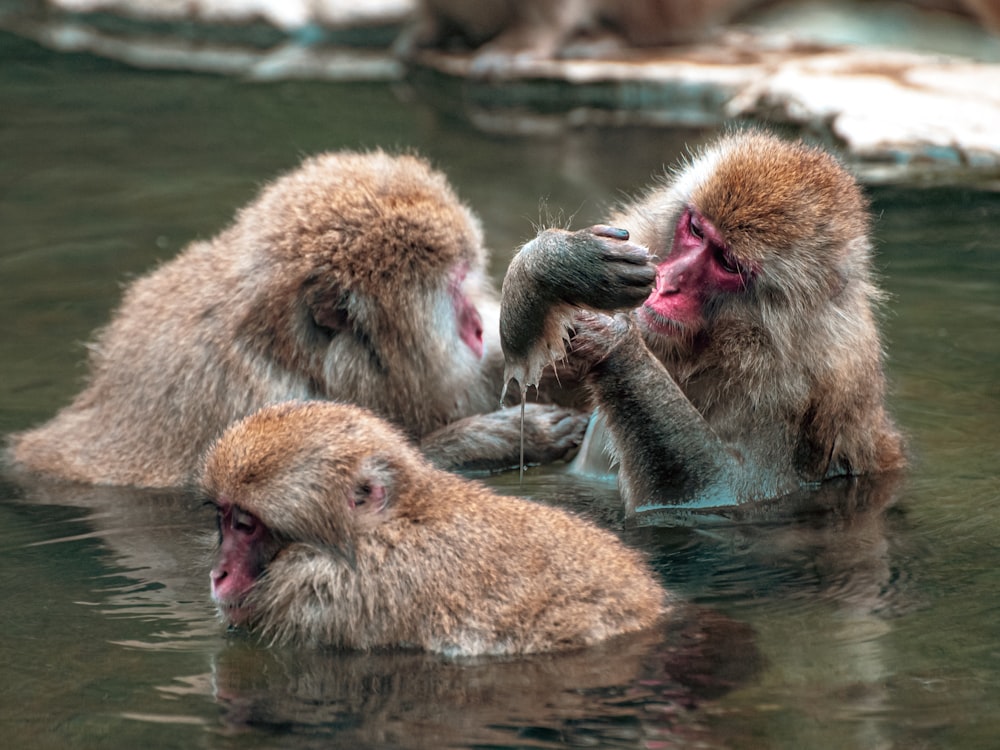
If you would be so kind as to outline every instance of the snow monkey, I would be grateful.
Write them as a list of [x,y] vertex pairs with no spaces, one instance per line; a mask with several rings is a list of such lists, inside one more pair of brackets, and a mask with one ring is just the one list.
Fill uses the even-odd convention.
[[[520,409],[497,409],[503,366],[497,331],[498,305],[485,271],[486,255],[479,221],[457,197],[443,175],[416,156],[369,152],[327,153],[306,159],[299,168],[270,183],[214,240],[193,242],[180,255],[129,285],[121,305],[90,348],[88,381],[82,392],[47,424],[12,437],[12,461],[28,470],[79,482],[157,487],[185,485],[194,479],[203,451],[230,424],[266,404],[291,399],[339,400],[364,405],[400,426],[437,464],[450,468],[502,468],[518,465]],[[587,416],[552,406],[530,405],[527,414],[527,461],[554,461],[578,446]]]
[[[883,296],[872,277],[869,207],[857,183],[833,156],[821,149],[758,131],[733,132],[703,149],[667,179],[611,217],[609,224],[580,231],[546,230],[525,245],[511,263],[503,284],[500,328],[510,376],[523,386],[538,383],[545,364],[566,355],[565,338],[571,328],[567,374],[583,370],[598,414],[574,464],[575,471],[608,472],[606,445],[618,463],[618,481],[629,510],[688,504],[714,506],[777,497],[835,476],[867,474],[900,468],[905,464],[903,440],[884,408],[885,378],[876,310]],[[633,284],[636,264],[647,248],[656,265],[656,283],[643,304],[613,318],[601,312],[621,307],[615,291]]]
[[614,636],[646,630],[668,615],[673,604],[638,552],[626,547],[613,534],[560,509],[496,494],[481,483],[436,469],[392,426],[357,406],[322,402],[292,402],[269,406],[230,427],[206,454],[202,487],[218,510],[220,545],[211,576],[211,594],[225,623],[255,632],[268,642],[352,648],[411,647],[450,655],[519,654],[585,647]]

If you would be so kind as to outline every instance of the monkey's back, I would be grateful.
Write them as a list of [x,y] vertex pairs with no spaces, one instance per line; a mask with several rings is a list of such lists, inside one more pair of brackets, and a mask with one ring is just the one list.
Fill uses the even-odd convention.
[[232,250],[221,238],[210,243],[194,242],[178,256],[133,282],[107,325],[97,331],[89,352],[89,377],[86,387],[50,421],[32,430],[12,436],[10,456],[20,467],[76,481],[153,486],[178,485],[188,481],[203,449],[221,427],[257,405],[260,395],[251,388],[254,378],[235,351],[236,344],[230,323],[237,318],[232,294],[228,292]]
[[651,627],[669,608],[667,596],[639,552],[626,547],[614,535],[564,511],[525,500],[496,495],[478,484],[441,475],[436,512],[399,518],[383,525],[358,548],[358,566],[371,565],[371,575],[363,578],[377,582],[375,588],[361,592],[369,601],[393,602],[414,612],[415,620],[403,615],[401,625],[410,630],[406,638],[429,650],[453,654],[491,653],[529,653],[584,647],[614,636]]

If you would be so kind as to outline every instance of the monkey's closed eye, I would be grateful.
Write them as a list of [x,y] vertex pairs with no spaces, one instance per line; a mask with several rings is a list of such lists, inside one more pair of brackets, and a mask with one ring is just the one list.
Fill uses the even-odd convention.
[[252,534],[256,528],[256,519],[250,514],[240,510],[234,507],[231,520],[231,527],[233,530],[248,534]]
[[704,231],[693,213],[689,215],[689,230],[692,235],[700,240],[705,238]]
[[386,508],[387,500],[386,486],[376,478],[357,485],[348,499],[349,507],[353,510],[363,511],[368,514],[377,514]]
[[350,499],[350,508],[358,508],[364,506],[367,502],[371,493],[372,489],[370,484],[365,484],[358,486],[352,497]]
[[721,268],[727,273],[744,277],[747,275],[745,270],[739,262],[733,257],[729,251],[723,248],[718,248],[716,254],[717,260]]

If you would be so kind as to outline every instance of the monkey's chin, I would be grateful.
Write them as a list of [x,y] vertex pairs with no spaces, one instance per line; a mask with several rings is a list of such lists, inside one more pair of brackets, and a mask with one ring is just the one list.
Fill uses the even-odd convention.
[[241,601],[233,603],[217,602],[217,606],[220,617],[226,625],[233,628],[237,628],[245,626],[249,621],[253,611]]
[[655,311],[647,305],[643,305],[640,309],[639,316],[645,327],[649,332],[668,337],[683,337],[687,335],[688,329],[686,325],[673,319],[667,317]]

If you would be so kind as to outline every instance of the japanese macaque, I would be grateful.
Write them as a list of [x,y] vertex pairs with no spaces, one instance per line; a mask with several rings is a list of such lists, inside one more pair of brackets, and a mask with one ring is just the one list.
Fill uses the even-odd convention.
[[413,647],[451,655],[532,653],[583,647],[619,634],[645,630],[669,612],[669,600],[638,552],[625,547],[613,535],[562,510],[496,494],[479,483],[433,468],[397,429],[358,407],[324,402],[291,402],[267,407],[229,428],[206,455],[202,486],[218,509],[220,548],[211,576],[211,593],[225,622],[257,632],[265,641],[352,648]]
[[[418,0],[413,22],[395,44],[396,53],[405,58],[417,58],[421,49],[472,50],[471,74],[488,75],[510,68],[512,63],[563,58],[607,58],[631,50],[701,43],[714,46],[721,30],[734,23],[753,24],[772,6],[796,8],[797,3],[764,0],[596,0]],[[1000,3],[995,0],[911,0],[912,10],[941,11],[969,18],[995,34],[1000,28]],[[851,15],[850,7],[842,12]]]
[[[562,384],[582,368],[598,414],[573,466],[583,472],[608,472],[605,446],[619,465],[619,486],[630,510],[676,506],[720,506],[776,497],[835,476],[866,474],[899,468],[905,463],[903,442],[884,407],[885,381],[876,309],[883,296],[872,279],[868,205],[858,185],[833,156],[822,150],[761,132],[744,131],[728,135],[698,153],[671,178],[613,216],[608,225],[580,231],[545,230],[519,250],[503,282],[500,333],[511,377],[523,386],[539,383],[544,366],[567,355],[564,337],[574,331]],[[639,309],[611,318],[599,311],[620,306],[615,296],[601,291],[632,283],[636,269],[620,259],[637,257],[647,247],[656,265],[655,286]]]
[[[449,468],[503,468],[518,465],[520,409],[496,409],[503,364],[498,339],[496,297],[485,274],[486,257],[479,220],[458,199],[444,177],[417,156],[373,153],[323,153],[270,184],[214,240],[193,243],[178,256],[128,287],[123,303],[91,347],[89,383],[73,402],[43,426],[12,437],[12,462],[31,471],[80,482],[158,487],[184,485],[194,479],[204,450],[228,425],[266,404],[291,399],[329,399],[358,403],[395,422],[439,464]],[[579,444],[587,416],[551,406],[532,404],[527,413],[527,462],[559,459]]]
[[[473,3],[466,0],[419,0],[414,23],[397,44],[397,52],[412,57],[421,48],[467,48],[475,51],[477,70],[487,72],[514,59],[550,59],[562,57],[596,57],[624,49],[657,47],[706,41],[722,26],[738,21],[753,21],[753,11],[778,3],[773,0],[704,0],[700,2],[680,0],[482,0]],[[1000,28],[1000,4],[993,0],[913,0],[913,6],[942,10],[970,17],[994,33]]]
[[480,57],[514,56],[543,59],[560,57],[570,48],[586,55],[587,43],[607,46],[607,42],[631,47],[649,47],[691,42],[702,38],[718,24],[730,20],[760,0],[716,0],[694,3],[671,0],[523,0],[484,0],[475,4],[456,0],[422,0],[418,4],[415,23],[397,47],[405,55],[426,47],[445,47],[457,43],[476,50]]

